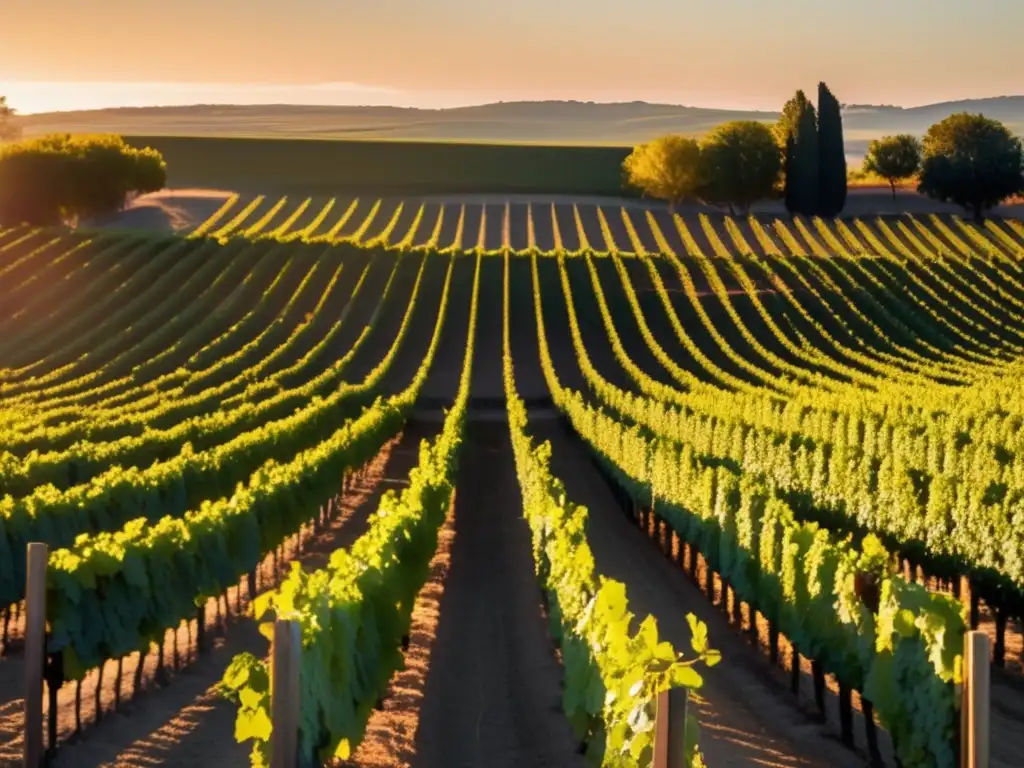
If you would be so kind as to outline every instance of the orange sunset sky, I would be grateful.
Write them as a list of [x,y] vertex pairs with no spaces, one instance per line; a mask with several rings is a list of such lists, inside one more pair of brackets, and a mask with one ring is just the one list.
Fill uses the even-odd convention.
[[434,107],[517,99],[648,100],[704,106],[776,109],[796,87],[811,88],[822,78],[847,102],[911,104],[1024,92],[1024,58],[1020,57],[1019,32],[1024,26],[1024,3],[1019,0],[778,0],[769,3],[750,0],[523,0],[513,1],[461,0],[201,0],[2,0],[4,42],[0,49],[0,92],[23,112],[109,106],[209,102],[394,104]]

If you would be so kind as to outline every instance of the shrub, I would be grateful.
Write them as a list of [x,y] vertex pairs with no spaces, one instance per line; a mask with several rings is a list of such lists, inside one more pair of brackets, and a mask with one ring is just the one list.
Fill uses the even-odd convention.
[[668,135],[636,147],[623,163],[627,182],[650,197],[668,201],[670,206],[695,196],[701,183],[700,148],[696,140],[678,135]]
[[24,222],[37,225],[47,225],[78,222],[81,218],[106,215],[122,209],[131,193],[156,191],[166,184],[166,166],[160,154],[150,148],[138,149],[127,145],[121,137],[108,135],[90,136],[53,135],[5,146],[0,152],[0,225],[10,225]]
[[14,122],[16,111],[7,104],[6,97],[0,95],[0,142],[10,141],[14,141],[21,138],[21,127]]

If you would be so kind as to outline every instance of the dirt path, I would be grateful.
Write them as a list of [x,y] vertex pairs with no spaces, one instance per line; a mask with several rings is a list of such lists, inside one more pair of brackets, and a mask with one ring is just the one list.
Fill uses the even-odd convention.
[[698,696],[701,744],[709,766],[828,766],[835,768],[864,765],[862,759],[847,750],[796,707],[783,687],[765,679],[763,664],[728,624],[726,619],[680,572],[661,556],[626,519],[581,445],[556,421],[531,418],[531,429],[538,440],[551,440],[553,448],[552,469],[565,482],[569,498],[588,507],[590,514],[588,537],[599,573],[626,583],[631,609],[640,619],[649,614],[656,617],[661,635],[680,650],[688,650],[690,634],[685,615],[691,612],[707,623],[712,645],[723,652],[723,662],[711,670],[701,670],[705,683]]
[[440,607],[451,562],[451,553],[455,539],[453,502],[439,535],[437,552],[431,562],[429,575],[415,602],[410,630],[410,644],[404,656],[404,667],[393,676],[381,710],[375,710],[369,718],[365,737],[350,761],[343,764],[344,768],[408,768],[415,754],[415,740],[420,720],[420,712],[440,615]]
[[[143,693],[129,702],[123,693],[124,706],[120,712],[110,713],[113,702],[111,669],[104,677],[103,708],[109,712],[99,724],[87,729],[78,742],[61,745],[53,766],[127,766],[182,765],[227,767],[248,765],[248,747],[234,743],[235,706],[217,694],[216,686],[234,655],[246,651],[262,655],[268,651],[268,643],[258,632],[258,624],[246,615],[231,620],[226,633],[213,639],[211,650],[173,675],[171,685],[159,689],[153,679],[154,663],[147,663]],[[365,531],[368,515],[376,508],[382,493],[407,482],[408,472],[417,463],[420,440],[434,435],[438,425],[410,423],[401,437],[387,445],[341,501],[341,511],[328,529],[314,538],[307,538],[298,559],[307,569],[321,567],[336,548],[348,546]],[[20,747],[20,699],[5,707],[0,722],[0,765],[17,760]],[[58,728],[61,739],[67,739],[73,728],[73,684],[61,689]],[[2,684],[16,686],[23,677],[22,659],[12,658],[0,665]],[[95,674],[83,685],[83,722],[92,724]],[[179,631],[179,649],[186,660],[196,654],[191,632]],[[123,690],[128,691],[137,656],[125,662]],[[213,602],[208,610],[208,633],[213,635]],[[264,564],[264,583],[273,567],[270,557]],[[286,548],[286,560],[296,555],[293,542],[290,553]]]
[[560,685],[562,671],[553,654],[533,572],[529,532],[521,516],[520,497],[505,423],[471,423],[463,454],[455,510],[455,537],[450,571],[441,604],[436,644],[432,653],[417,737],[413,768],[530,768],[583,766],[562,711]]
[[[470,257],[460,257],[455,260],[439,345],[420,394],[420,404],[429,403],[434,406],[440,403],[446,406],[453,400],[458,389],[466,350],[469,317],[476,260]],[[437,313],[429,322],[420,324],[417,334],[426,337],[433,333]],[[443,276],[435,283],[439,295],[443,287]],[[443,266],[447,269],[447,259]]]

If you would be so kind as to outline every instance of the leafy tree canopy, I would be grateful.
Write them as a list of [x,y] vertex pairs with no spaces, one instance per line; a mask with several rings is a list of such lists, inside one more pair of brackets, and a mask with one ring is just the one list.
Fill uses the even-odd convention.
[[129,146],[118,136],[86,136],[53,135],[4,146],[0,153],[0,224],[7,225],[25,222],[42,226],[77,221],[83,217],[105,215],[121,209],[130,194],[155,191],[166,185],[166,165],[159,153],[151,149],[139,149]]
[[1002,123],[979,114],[965,113],[952,115],[931,127],[924,138],[922,170],[918,189],[922,193],[940,201],[956,203],[973,212],[975,219],[982,220],[985,211],[1009,197],[1024,191],[1024,156],[1020,139],[1012,135]]
[[800,122],[808,111],[813,115],[816,122],[816,112],[814,106],[806,96],[803,90],[798,90],[794,96],[785,103],[779,119],[772,127],[779,147],[784,148],[788,137],[797,133]]
[[703,180],[697,195],[709,204],[729,206],[730,212],[747,212],[753,203],[771,195],[778,180],[782,165],[782,158],[772,128],[764,123],[751,121],[734,121],[719,126],[701,142],[701,176]]
[[922,158],[922,143],[914,136],[907,134],[898,134],[871,141],[863,165],[864,170],[886,179],[890,184],[894,200],[896,195],[896,185],[899,181],[911,178],[920,170]]
[[700,148],[696,140],[680,135],[668,135],[636,147],[624,162],[624,171],[628,183],[653,198],[669,201],[670,206],[695,196],[701,183]]
[[12,141],[20,139],[21,135],[21,127],[14,124],[14,118],[16,110],[10,107],[7,102],[6,97],[0,95],[0,141]]

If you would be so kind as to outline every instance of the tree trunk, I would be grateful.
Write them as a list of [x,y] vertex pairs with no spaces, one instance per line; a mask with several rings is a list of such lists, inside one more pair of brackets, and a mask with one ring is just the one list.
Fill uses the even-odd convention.
[[890,185],[891,189],[892,199],[894,202],[896,199],[896,184],[894,179],[890,179]]
[[973,209],[974,211],[974,221],[979,224],[984,223],[984,207],[980,204],[976,204]]

